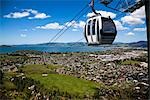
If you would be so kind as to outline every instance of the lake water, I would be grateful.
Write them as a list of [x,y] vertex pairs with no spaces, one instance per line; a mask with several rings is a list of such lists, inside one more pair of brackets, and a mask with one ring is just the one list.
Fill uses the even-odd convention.
[[24,45],[17,45],[19,46],[5,47],[0,47],[0,53],[9,53],[14,52],[20,50],[34,50],[48,52],[90,52],[99,51],[103,51],[112,49],[112,47],[103,47],[89,46],[55,46],[41,45],[28,45],[22,46]]

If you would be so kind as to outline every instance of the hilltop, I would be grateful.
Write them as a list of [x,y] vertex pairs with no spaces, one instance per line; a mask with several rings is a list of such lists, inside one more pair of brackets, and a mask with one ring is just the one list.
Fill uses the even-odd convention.
[[134,47],[147,47],[148,45],[147,46],[147,41],[139,41],[137,42],[133,42],[128,44],[129,46]]
[[[78,46],[76,47],[83,46],[87,46],[87,43],[83,42],[71,42],[65,43],[57,42],[53,42],[51,43],[46,43],[34,44],[30,44],[16,45],[0,45],[0,47],[5,47],[20,46],[32,46],[43,45],[41,46],[47,45],[52,47],[55,46],[66,47],[75,46],[73,47]],[[106,46],[115,47],[139,47],[146,48],[147,46],[147,41],[140,41],[136,42],[126,43],[119,42],[115,42],[111,45],[98,45],[100,46],[96,45],[99,47],[108,47]]]
[[0,47],[11,47],[13,46],[7,45],[0,45]]
[[[105,46],[118,46],[116,47],[120,46],[133,47],[140,47],[144,48],[147,47],[147,41],[138,41],[138,42],[124,43],[120,42],[116,42],[111,45],[98,45],[102,47]],[[46,43],[36,44],[39,45],[43,45],[56,46],[87,46],[87,43],[83,42],[74,42],[64,43],[60,43],[54,42],[56,43]]]

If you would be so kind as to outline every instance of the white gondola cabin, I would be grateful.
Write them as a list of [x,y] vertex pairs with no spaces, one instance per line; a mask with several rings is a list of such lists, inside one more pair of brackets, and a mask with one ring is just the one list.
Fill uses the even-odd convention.
[[84,33],[86,40],[88,44],[89,45],[93,45],[108,44],[112,44],[115,38],[117,33],[116,28],[116,27],[113,21],[110,17],[108,18],[102,17],[98,15],[99,16],[95,15],[97,16],[94,16],[88,19],[85,26]]

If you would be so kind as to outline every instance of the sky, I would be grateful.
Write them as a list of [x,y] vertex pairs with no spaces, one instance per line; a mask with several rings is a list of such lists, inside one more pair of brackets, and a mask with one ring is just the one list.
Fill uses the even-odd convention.
[[[72,21],[73,25],[59,38],[55,41],[51,41],[54,42],[75,42],[83,38],[84,38],[83,29],[86,21],[87,20],[89,16],[93,15],[92,11],[91,10],[87,4],[91,1],[89,0],[1,0],[0,11],[0,45],[4,45],[25,44],[29,44],[46,43],[50,41],[52,37],[54,37],[59,31],[67,26],[69,26],[68,22],[82,9],[87,5],[87,7],[81,14],[81,16],[79,13],[79,20],[78,18]],[[145,8],[144,6],[132,13],[124,13],[116,11],[106,7],[98,2],[96,2],[95,5],[95,9],[99,12],[100,12],[102,16],[106,17],[110,16],[114,21],[117,29],[117,34],[116,38],[114,42],[124,42],[124,43],[141,41],[146,40],[147,40],[146,28],[145,13]],[[115,7],[117,4],[117,0],[114,0],[114,2],[108,6]],[[80,42],[85,42],[85,39],[84,39]],[[120,6],[119,4],[118,9]]]

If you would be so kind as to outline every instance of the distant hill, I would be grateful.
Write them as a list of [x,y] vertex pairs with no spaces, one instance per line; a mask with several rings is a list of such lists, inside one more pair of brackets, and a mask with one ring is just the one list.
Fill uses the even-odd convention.
[[7,45],[0,45],[0,47],[11,47],[13,46]]
[[[0,45],[0,47],[5,47],[20,46],[31,46],[31,47],[39,45],[42,46],[47,46],[56,47],[54,46],[61,47],[68,47],[72,46],[76,47],[83,46],[87,46],[87,43],[83,42],[74,42],[64,43],[60,43],[54,42],[56,43],[52,42],[54,43],[47,43],[35,44],[21,45],[11,45],[13,46],[9,45]],[[104,47],[140,47],[145,48],[149,45],[147,45],[147,41],[140,41],[136,42],[126,43],[116,42],[111,45],[97,45],[95,46]]]
[[[103,47],[104,46],[111,46],[115,47],[113,46],[122,47],[140,47],[144,48],[147,47],[147,41],[140,41],[136,42],[126,43],[116,42],[111,45],[100,45],[99,46]],[[39,45],[43,45],[56,46],[87,46],[87,43],[83,42],[72,42],[68,43],[44,43]],[[98,46],[98,45],[97,45],[97,46]]]
[[46,43],[40,44],[38,45],[43,45],[56,46],[84,46],[88,45],[84,42],[70,42],[68,43]]
[[148,46],[147,43],[147,41],[140,41],[136,42],[128,43],[129,46],[134,47],[143,47],[144,48]]

